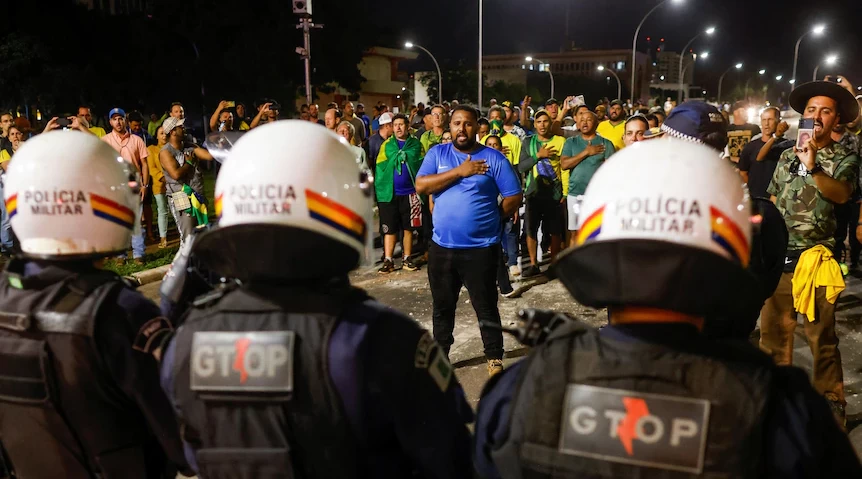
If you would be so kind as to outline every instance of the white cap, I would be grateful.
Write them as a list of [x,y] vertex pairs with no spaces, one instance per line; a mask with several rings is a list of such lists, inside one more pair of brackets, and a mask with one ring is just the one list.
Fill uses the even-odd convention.
[[113,148],[92,135],[74,131],[62,131],[40,135],[24,143],[11,162],[5,183],[4,197],[12,228],[20,241],[22,252],[27,256],[45,258],[77,256],[86,257],[103,257],[127,249],[140,204],[135,173]]
[[[265,125],[251,131],[238,140],[220,171],[215,188],[215,210],[219,220],[219,230],[237,226],[285,226],[301,229],[329,238],[354,250],[361,259],[367,257],[371,235],[373,178],[357,164],[356,155],[338,135],[313,123],[297,120],[286,120]],[[292,245],[283,245],[285,250],[290,250]],[[354,264],[344,271],[355,268]]]
[[705,146],[683,142],[654,141],[637,143],[612,156],[594,175],[587,188],[581,208],[581,222],[576,239],[577,247],[597,242],[631,239],[657,240],[695,247],[709,251],[745,267],[749,262],[751,242],[750,203],[748,190],[731,168],[716,157],[714,151]]
[[383,125],[387,124],[392,123],[392,122],[394,118],[394,114],[390,112],[386,112],[382,114],[381,114],[378,120],[379,125]]

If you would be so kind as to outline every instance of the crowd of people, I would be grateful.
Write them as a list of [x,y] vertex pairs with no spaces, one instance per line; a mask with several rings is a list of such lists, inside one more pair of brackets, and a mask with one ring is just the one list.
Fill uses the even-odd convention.
[[[221,464],[209,448],[236,445],[242,438],[225,429],[202,437],[207,412],[227,423],[231,413],[208,402],[199,392],[224,400],[224,390],[280,404],[294,385],[292,373],[281,386],[255,375],[252,389],[228,388],[212,378],[216,359],[204,360],[207,351],[238,350],[233,368],[242,378],[261,364],[243,362],[250,341],[224,331],[248,331],[230,315],[252,314],[273,368],[287,363],[295,334],[333,362],[345,365],[357,357],[383,365],[382,348],[360,348],[362,342],[398,343],[397,330],[414,342],[392,353],[429,375],[406,374],[417,386],[410,396],[441,423],[429,439],[405,439],[405,447],[420,450],[443,437],[456,439],[444,449],[450,462],[421,459],[414,465],[457,478],[473,465],[486,477],[507,477],[506,466],[540,477],[551,469],[583,472],[610,471],[587,457],[610,458],[602,441],[584,440],[593,430],[575,417],[602,388],[669,394],[683,389],[723,400],[674,430],[675,438],[701,438],[691,454],[652,456],[652,467],[736,474],[763,460],[767,469],[789,473],[800,468],[859,470],[845,437],[834,432],[846,426],[843,368],[835,325],[836,303],[862,249],[861,99],[845,77],[841,82],[815,81],[797,86],[789,97],[789,106],[813,127],[790,139],[789,113],[771,105],[759,109],[760,126],[749,123],[751,105],[741,101],[725,106],[690,100],[681,104],[604,99],[591,107],[579,95],[534,106],[529,96],[518,102],[492,100],[486,110],[452,101],[393,114],[382,102],[369,118],[363,104],[301,105],[298,121],[281,122],[281,104],[267,99],[250,118],[241,102],[221,101],[207,125],[214,131],[247,131],[218,175],[214,199],[204,197],[203,165],[216,159],[187,129],[183,105],[175,102],[161,118],[112,108],[105,131],[86,106],[67,117],[52,117],[35,140],[9,113],[0,115],[0,184],[4,189],[2,248],[22,256],[7,269],[0,298],[13,313],[33,304],[70,308],[64,301],[48,302],[78,278],[77,266],[93,276],[92,265],[37,263],[31,259],[132,252],[133,260],[142,263],[147,238],[165,248],[170,211],[184,252],[226,284],[200,286],[183,306],[166,295],[161,318],[127,294],[116,306],[132,318],[133,348],[163,361],[161,383],[178,416],[161,424],[163,445],[179,469],[217,476],[227,470],[262,471],[263,463]],[[529,279],[551,274],[583,305],[609,308],[610,326],[599,334],[573,321],[538,347],[536,357],[506,371],[498,297],[515,298],[534,285]],[[427,270],[433,308],[431,335],[350,288],[345,275],[356,266],[372,228],[366,219],[374,203],[382,251],[378,275]],[[334,396],[346,396],[347,422],[362,431],[364,399],[397,396],[389,379],[337,373],[327,388],[311,380],[327,371],[308,355],[296,380],[324,400],[315,419],[331,442],[304,465],[274,465],[342,472],[327,457],[349,434]],[[478,321],[491,383],[479,408],[472,460],[463,402],[449,360],[460,288],[465,287]],[[89,199],[95,217],[93,235],[120,226],[88,244],[49,239],[58,232],[39,216],[52,208],[25,189],[73,195],[86,168],[112,170],[114,186]],[[813,357],[813,383],[774,366],[791,366],[798,311]],[[322,181],[284,166],[286,158],[306,153],[309,167],[335,175],[346,190],[322,193]],[[763,457],[728,461],[723,446],[739,452],[746,436],[777,437]],[[32,166],[51,148],[67,148],[74,161],[40,177]],[[629,457],[633,440],[660,435],[608,414]],[[242,191],[279,184],[276,208],[255,208]],[[668,356],[647,383],[634,380],[633,356],[649,363]],[[747,366],[732,363],[714,340],[739,340]],[[798,447],[783,442],[805,418],[819,424]],[[761,419],[771,393],[762,378],[776,381],[782,408]],[[332,252],[309,269],[296,267],[312,245]],[[412,421],[416,412],[394,408],[369,422]],[[102,277],[66,302],[81,308],[81,292],[108,295]],[[28,293],[20,278],[46,276],[47,289]],[[177,420],[194,433],[181,437],[191,449],[177,455]],[[759,318],[761,357],[746,343]],[[638,463],[620,454],[615,473],[631,473]],[[21,442],[8,440],[0,420],[2,443],[20,459]],[[310,426],[290,417],[300,439],[309,440]],[[244,409],[258,420],[269,422],[279,413]],[[537,425],[556,423],[564,412],[572,417],[550,433]],[[313,400],[300,393],[296,407],[313,409]],[[213,203],[220,227],[202,231],[214,219],[207,207]],[[39,320],[49,334],[70,332]],[[96,340],[100,345],[122,332],[111,330]],[[676,372],[701,367],[690,381]],[[137,398],[164,408],[165,398]],[[835,448],[812,454],[811,443]],[[309,326],[308,315],[314,315],[326,327]],[[44,466],[25,459],[21,464],[35,471]],[[6,171],[10,166],[19,173],[8,185]],[[700,455],[709,440],[722,445]],[[824,415],[836,417],[836,425],[823,426]],[[121,367],[154,367],[135,360]],[[356,179],[355,165],[372,174]],[[338,322],[346,307],[355,318]],[[373,465],[393,472],[401,464]],[[706,439],[706,422],[718,432]],[[171,321],[186,324],[175,335]],[[627,362],[629,369],[602,369]]]

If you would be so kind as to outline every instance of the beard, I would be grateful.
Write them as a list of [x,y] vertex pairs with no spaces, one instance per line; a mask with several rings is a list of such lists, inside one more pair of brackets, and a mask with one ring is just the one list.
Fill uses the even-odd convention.
[[465,151],[470,151],[475,147],[477,142],[475,136],[467,135],[466,134],[466,138],[462,139],[457,136],[453,137],[453,143],[458,150]]

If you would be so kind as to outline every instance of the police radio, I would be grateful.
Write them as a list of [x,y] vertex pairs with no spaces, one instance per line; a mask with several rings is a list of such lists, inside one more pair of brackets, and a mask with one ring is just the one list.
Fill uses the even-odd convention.
[[577,321],[577,318],[567,313],[562,313],[554,311],[535,309],[520,310],[517,314],[518,320],[514,328],[509,328],[493,323],[482,320],[482,325],[493,329],[500,330],[514,336],[518,342],[526,346],[533,347],[543,343],[551,333],[559,327],[565,324]]

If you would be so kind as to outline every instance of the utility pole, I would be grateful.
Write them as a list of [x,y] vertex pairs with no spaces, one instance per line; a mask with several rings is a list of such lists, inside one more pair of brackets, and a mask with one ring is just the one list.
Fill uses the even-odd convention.
[[314,24],[311,17],[312,11],[312,4],[311,0],[293,0],[293,12],[300,16],[299,24],[295,28],[303,30],[304,46],[296,48],[296,51],[304,61],[306,104],[312,104],[311,78],[311,67],[310,63],[311,59],[311,42],[310,35],[311,29],[320,29],[324,27],[322,24],[318,25]]

